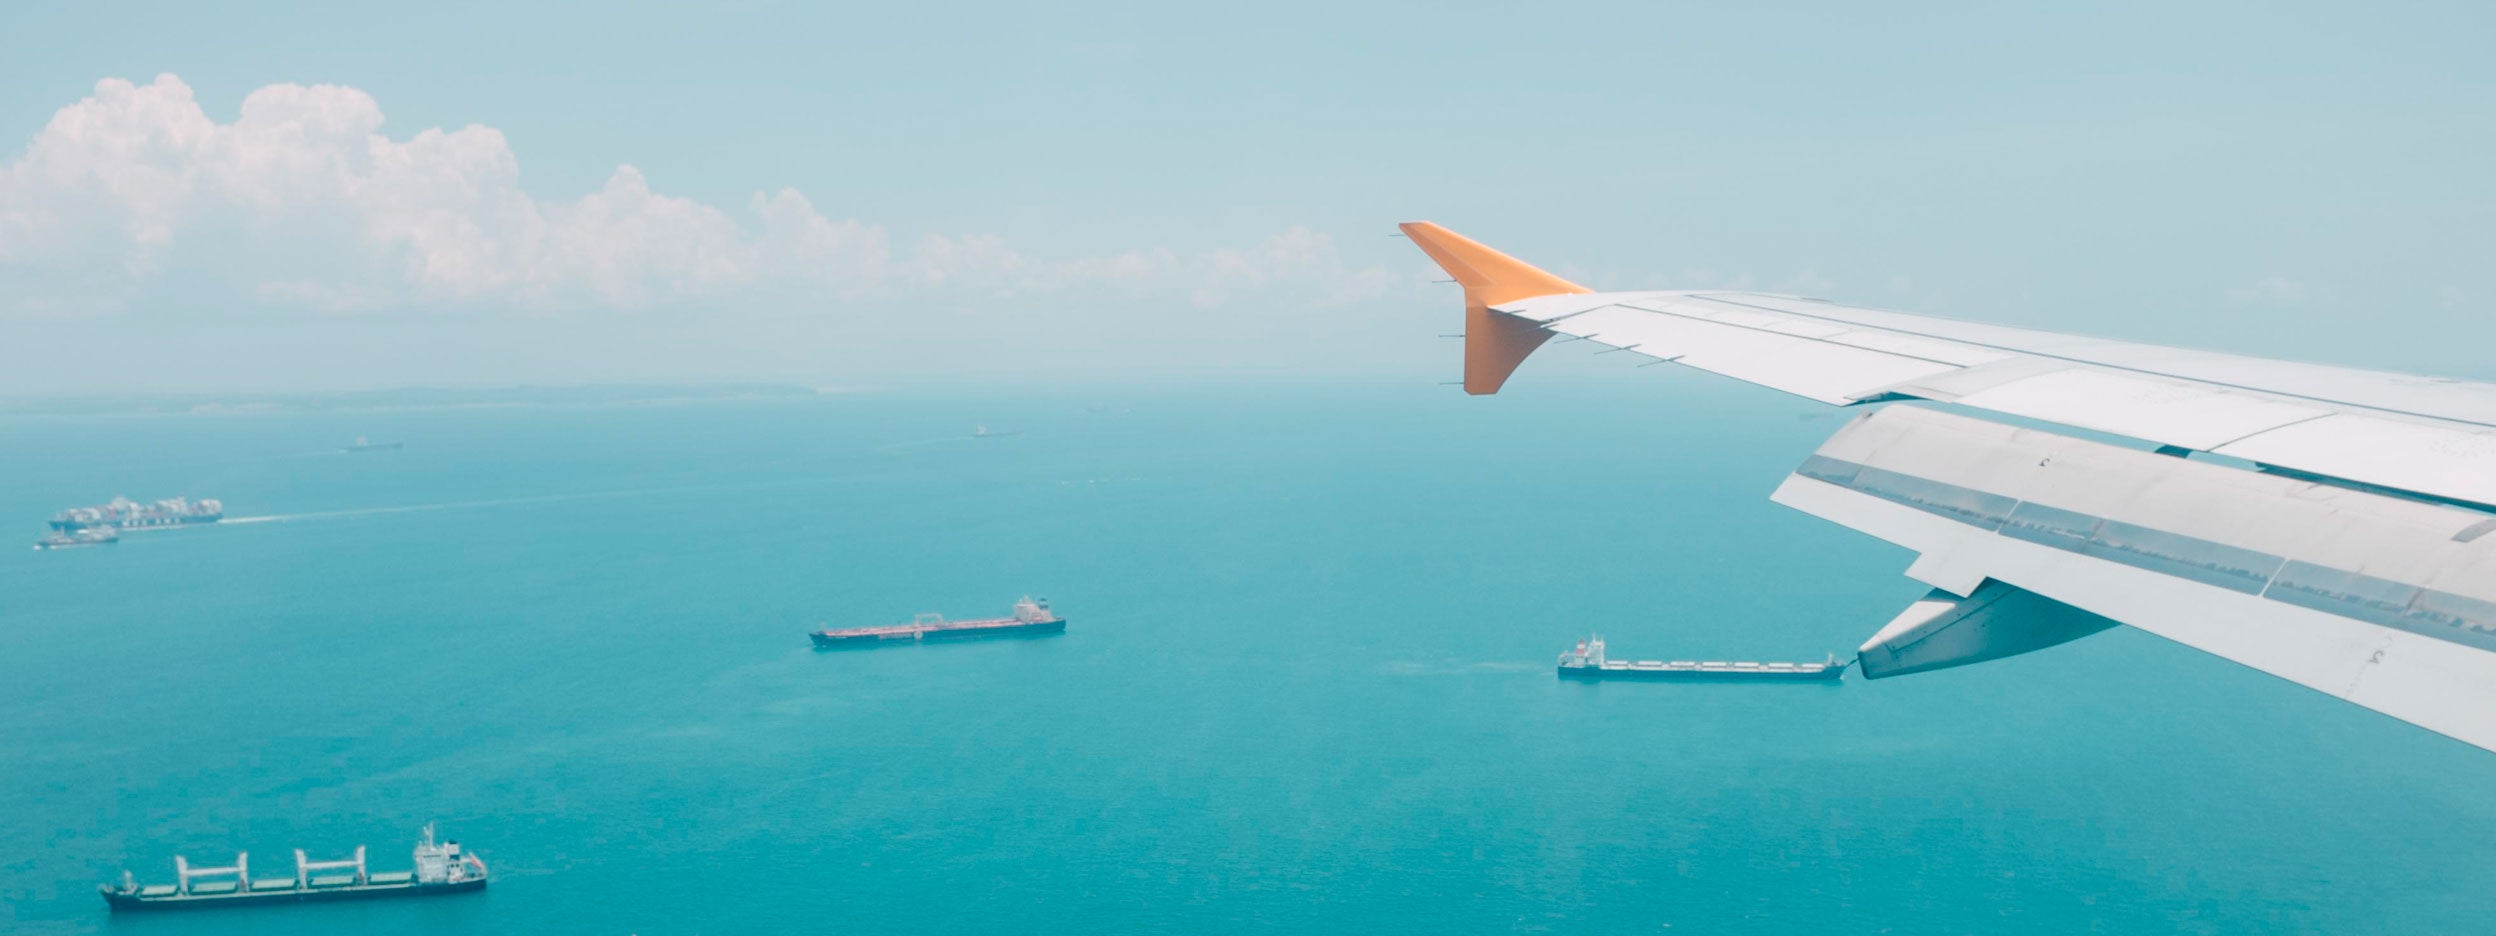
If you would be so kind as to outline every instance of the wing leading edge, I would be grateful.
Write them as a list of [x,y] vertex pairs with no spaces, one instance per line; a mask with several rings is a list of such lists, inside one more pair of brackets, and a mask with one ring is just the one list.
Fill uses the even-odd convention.
[[[2496,386],[2198,352],[1847,307],[1805,298],[1729,292],[1591,292],[1424,221],[1403,230],[1465,287],[1468,309],[1466,390],[1494,393],[1526,355],[1554,335],[1571,336],[1837,405],[1923,400],[2155,442],[2136,449],[1910,405],[1879,408],[1845,427],[1780,486],[1774,500],[1917,551],[1908,574],[1935,589],[1869,639],[1857,660],[1873,679],[1994,659],[2073,640],[2121,622],[2496,751],[2496,536]],[[2231,456],[2243,462],[2172,457],[2198,452]]]

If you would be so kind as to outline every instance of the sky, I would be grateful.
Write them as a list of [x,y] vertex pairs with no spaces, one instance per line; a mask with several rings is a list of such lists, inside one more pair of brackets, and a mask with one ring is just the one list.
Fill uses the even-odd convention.
[[[1431,219],[1597,289],[1752,287],[1914,312],[2331,363],[2494,379],[2496,64],[2484,52],[2496,15],[2486,4],[2094,4],[2068,11],[1999,4],[894,4],[847,6],[746,1],[720,4],[41,4],[14,11],[0,66],[0,395],[360,389],[401,386],[752,379],[843,387],[1054,380],[1452,380],[1459,298],[1392,225]],[[1629,366],[1550,353],[1527,367],[1557,373]]]

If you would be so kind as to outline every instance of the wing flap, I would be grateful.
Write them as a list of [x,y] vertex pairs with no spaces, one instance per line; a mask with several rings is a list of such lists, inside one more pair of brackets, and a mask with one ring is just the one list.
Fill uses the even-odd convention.
[[1938,587],[1994,581],[2138,628],[2496,751],[2496,588],[2487,575],[2496,540],[2457,540],[2481,514],[2227,468],[1901,405],[1860,418],[1831,438],[1774,496],[1774,500],[1920,552],[1912,571]]

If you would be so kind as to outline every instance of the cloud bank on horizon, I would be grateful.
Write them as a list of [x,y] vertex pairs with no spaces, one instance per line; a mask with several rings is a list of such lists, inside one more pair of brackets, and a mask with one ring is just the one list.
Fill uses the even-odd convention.
[[827,216],[795,188],[755,193],[741,212],[655,191],[637,168],[621,164],[598,190],[570,202],[536,198],[520,186],[518,157],[500,131],[479,124],[391,139],[378,102],[357,88],[273,83],[247,95],[233,123],[211,119],[184,81],[167,73],[142,86],[119,78],[100,81],[91,96],[60,109],[17,158],[0,164],[0,281],[11,284],[0,314],[93,314],[127,310],[148,285],[181,270],[212,270],[234,300],[336,313],[424,309],[550,311],[750,302],[802,307],[811,302],[913,297],[1011,297],[1083,291],[1211,306],[1250,296],[1326,306],[1356,302],[1410,284],[1410,276],[1348,265],[1326,234],[1295,226],[1249,246],[1185,255],[1165,247],[1143,247],[1103,256],[1043,260],[987,235],[927,236],[901,247],[879,225]]

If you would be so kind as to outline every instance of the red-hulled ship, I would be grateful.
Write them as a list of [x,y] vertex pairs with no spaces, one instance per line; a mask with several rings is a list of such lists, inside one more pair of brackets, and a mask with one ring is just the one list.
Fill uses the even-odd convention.
[[1063,634],[1067,622],[1051,611],[1045,598],[1024,597],[1016,603],[1011,617],[957,621],[948,621],[939,614],[920,614],[910,623],[871,627],[817,631],[810,635],[818,649],[848,649],[927,641],[995,637],[1033,637]]

